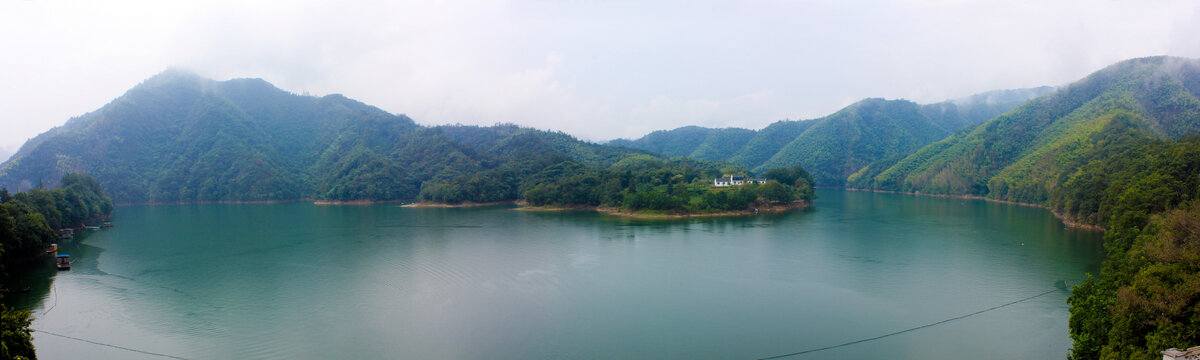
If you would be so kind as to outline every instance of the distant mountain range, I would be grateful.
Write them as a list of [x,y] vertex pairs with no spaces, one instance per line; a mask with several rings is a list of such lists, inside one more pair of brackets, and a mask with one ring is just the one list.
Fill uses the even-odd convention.
[[513,161],[521,161],[523,174],[564,161],[603,167],[633,155],[684,156],[731,163],[704,166],[761,171],[800,164],[809,170],[818,185],[980,196],[1045,204],[1059,182],[1087,158],[1096,134],[1117,119],[1142,129],[1147,136],[1172,139],[1200,129],[1200,66],[1198,60],[1168,57],[1153,57],[1122,61],[1068,86],[995,91],[955,100],[923,105],[904,100],[865,99],[820,119],[777,122],[760,130],[689,127],[654,132],[636,140],[615,140],[603,145],[582,141],[568,135],[514,126],[419,126],[410,119],[337,95],[318,97],[293,95],[259,79],[209,80],[181,70],[170,70],[148,79],[105,106],[31,139],[0,167],[0,185],[17,191],[42,183],[51,185],[65,173],[86,172],[97,178],[116,203],[282,200],[286,199],[383,200],[416,198],[426,183],[444,184],[485,175]]
[[923,148],[886,167],[880,166],[861,171],[850,178],[850,185],[880,189],[945,194],[967,194],[1030,203],[1042,203],[1048,200],[1058,184],[1086,161],[1099,155],[1094,153],[1102,131],[1116,127],[1131,127],[1139,129],[1138,134],[1166,139],[1176,139],[1185,134],[1200,132],[1200,60],[1168,57],[1152,57],[1123,61],[1096,72],[1049,95],[1037,98],[1011,111]]
[[0,185],[13,190],[27,189],[40,183],[51,186],[65,173],[82,172],[95,176],[116,203],[290,200],[294,199],[359,200],[414,199],[419,193],[422,183],[434,179],[447,179],[500,166],[496,155],[480,151],[513,136],[543,138],[549,152],[560,151],[595,163],[641,151],[585,143],[563,134],[506,126],[485,127],[422,127],[403,115],[395,115],[339,95],[315,97],[290,94],[260,79],[238,79],[220,82],[199,77],[186,71],[170,70],[148,79],[100,109],[75,118],[28,141],[10,160],[0,165]]
[[[420,199],[448,203],[524,200],[532,204],[619,207],[632,211],[742,211],[764,199],[777,204],[811,199],[811,184],[934,194],[967,195],[1045,205],[1071,222],[1108,228],[1102,272],[1072,289],[1070,327],[1073,358],[1149,358],[1165,348],[1196,345],[1196,287],[1200,188],[1200,60],[1171,57],[1147,57],[1118,62],[1067,86],[1000,91],[924,106],[904,100],[866,99],[819,119],[777,122],[760,130],[689,127],[654,132],[637,140],[615,140],[606,145],[581,141],[566,134],[505,125],[428,127],[339,95],[312,97],[287,93],[260,79],[210,80],[176,69],[154,76],[103,107],[31,139],[0,167],[0,186],[17,192],[40,184],[52,186],[67,173],[90,173],[116,203],[286,200],[293,199],[352,200]],[[706,186],[713,177],[752,169],[773,180],[761,185],[734,189]]]
[[924,106],[905,100],[865,99],[825,117],[809,120],[776,122],[761,130],[733,128],[716,129],[691,126],[654,132],[636,140],[616,139],[609,144],[654,151],[669,156],[686,156],[711,160],[726,160],[758,171],[800,164],[810,171],[818,184],[825,186],[842,186],[850,175],[879,162],[893,163],[903,156],[966,127],[988,120],[1033,98],[1052,92],[1054,88],[1048,87],[995,91]]

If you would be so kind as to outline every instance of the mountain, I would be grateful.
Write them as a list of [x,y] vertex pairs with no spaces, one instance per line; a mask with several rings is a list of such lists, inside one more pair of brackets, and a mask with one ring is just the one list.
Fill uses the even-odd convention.
[[979,125],[922,148],[889,167],[856,179],[857,185],[879,189],[930,193],[979,195],[999,199],[1035,203],[1046,203],[1062,181],[1088,160],[1099,157],[1105,140],[1118,133],[1129,133],[1165,139],[1176,139],[1185,134],[1200,131],[1200,60],[1169,57],[1150,57],[1123,61],[1096,72],[1049,95],[1035,99],[1013,110]]
[[689,126],[670,130],[662,130],[653,132],[637,140],[618,139],[609,142],[610,145],[617,145],[647,150],[670,156],[685,156],[708,160],[723,160],[728,158],[730,154],[737,151],[746,145],[757,134],[753,130],[734,128],[715,129],[696,126]]
[[688,156],[711,160],[725,160],[751,168],[756,172],[799,164],[808,169],[819,184],[827,186],[844,185],[849,177],[868,168],[886,168],[907,154],[963,128],[988,120],[1033,98],[1051,92],[1051,86],[1030,89],[1000,90],[934,104],[921,105],[905,100],[865,99],[826,117],[801,121],[779,121],[761,130],[750,130],[734,128],[716,129],[693,126],[654,132],[636,140],[615,139],[611,144],[653,151],[670,156]]
[[[144,81],[100,109],[75,118],[26,142],[12,158],[0,165],[0,186],[18,191],[42,184],[50,186],[65,173],[85,172],[95,177],[116,203],[285,200],[307,198],[335,200],[383,200],[416,198],[426,181],[483,171],[506,161],[462,138],[463,129],[422,127],[403,115],[395,115],[339,95],[315,97],[290,94],[260,79],[209,80],[182,70],[169,70]],[[639,153],[628,149],[606,151],[563,134],[501,126],[471,130],[499,141],[517,135],[542,138],[557,152],[599,163],[623,153]]]
[[509,149],[513,146],[513,142],[522,137],[534,137],[546,145],[543,154],[559,154],[586,165],[595,166],[607,166],[619,161],[630,155],[641,154],[652,154],[648,151],[610,146],[581,141],[570,135],[560,132],[551,132],[522,127],[512,124],[501,124],[488,127],[457,125],[446,125],[434,127],[444,136],[451,141],[468,146],[480,154],[494,154],[501,155],[510,153]]
[[754,137],[749,140],[744,146],[729,157],[728,161],[750,167],[757,166],[767,161],[783,147],[799,136],[812,126],[817,121],[795,121],[785,120],[776,122],[756,132]]

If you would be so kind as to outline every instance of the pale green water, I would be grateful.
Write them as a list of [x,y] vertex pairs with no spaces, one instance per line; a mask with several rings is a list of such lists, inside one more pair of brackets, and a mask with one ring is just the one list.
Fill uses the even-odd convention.
[[[404,359],[755,359],[868,338],[969,313],[1057,288],[1055,282],[1078,283],[1102,258],[1099,234],[1067,229],[1044,210],[976,201],[823,190],[813,209],[780,215],[672,221],[636,221],[583,212],[536,213],[505,209],[413,209],[394,206],[316,206],[311,204],[146,206],[117,208],[116,226],[63,246],[76,260],[72,272],[45,271],[29,278],[34,294],[10,300],[35,312],[35,328],[59,334],[191,359],[399,358]],[[948,359],[966,356],[993,359],[1062,359],[1068,351],[1066,290],[961,320],[874,341],[788,359],[894,358],[899,359]],[[156,357],[35,333],[39,356],[45,359],[152,359]]]

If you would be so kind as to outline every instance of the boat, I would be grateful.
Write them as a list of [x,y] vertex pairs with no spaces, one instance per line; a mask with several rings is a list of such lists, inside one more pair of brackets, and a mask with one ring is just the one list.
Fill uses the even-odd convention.
[[46,249],[45,254],[50,255],[57,256],[58,245],[55,243],[53,243]]
[[21,289],[11,289],[5,286],[0,286],[0,293],[9,294],[13,294],[18,293],[23,294],[30,293],[31,291],[31,287],[25,287]]
[[98,230],[101,228],[98,226],[85,226],[85,229],[90,230]]
[[66,254],[56,255],[56,266],[58,270],[70,270],[71,264],[70,255]]
[[104,222],[103,224],[102,222],[101,228],[111,228],[114,226],[113,222]]

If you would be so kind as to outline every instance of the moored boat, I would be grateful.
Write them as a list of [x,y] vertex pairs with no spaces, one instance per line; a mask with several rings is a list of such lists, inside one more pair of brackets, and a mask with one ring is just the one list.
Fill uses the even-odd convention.
[[70,270],[71,266],[71,262],[70,258],[68,254],[56,255],[56,266],[58,270]]

